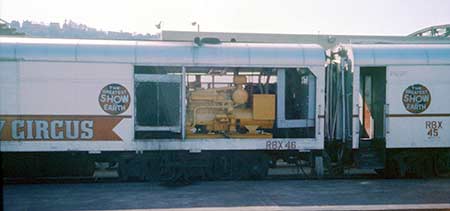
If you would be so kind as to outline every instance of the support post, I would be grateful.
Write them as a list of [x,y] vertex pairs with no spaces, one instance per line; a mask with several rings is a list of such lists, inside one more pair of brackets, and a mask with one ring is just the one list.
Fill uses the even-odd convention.
[[181,102],[181,131],[182,139],[184,142],[185,138],[186,134],[185,135],[186,119],[186,69],[183,65],[182,69],[181,84],[181,96],[180,94]]
[[321,156],[316,156],[314,162],[315,160],[315,167],[314,169],[316,174],[318,178],[322,178],[324,174],[323,159],[323,157]]

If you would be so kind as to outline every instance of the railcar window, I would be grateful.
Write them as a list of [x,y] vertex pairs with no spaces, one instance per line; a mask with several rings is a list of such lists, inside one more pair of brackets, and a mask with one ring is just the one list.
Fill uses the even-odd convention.
[[182,79],[180,67],[157,67],[135,66],[135,137],[139,139],[154,138],[181,138],[181,101],[181,85]]
[[137,121],[138,125],[145,126],[177,126],[180,120],[178,111],[181,105],[180,104],[179,95],[180,85],[179,83],[157,82],[140,82],[136,84],[136,98],[138,99],[136,105],[136,112],[140,115],[137,115]]
[[316,78],[308,68],[292,68],[282,69],[278,68],[224,67],[186,67],[184,76],[180,67],[142,67],[136,67],[135,74],[135,87],[136,107],[135,126],[137,133],[144,132],[148,134],[165,133],[177,133],[188,139],[243,138],[255,139],[280,138],[309,138],[315,136],[315,110]]
[[309,70],[305,69],[295,70],[291,69],[286,71],[285,96],[285,117],[287,120],[298,119],[308,119],[315,115],[309,115],[309,112],[313,112],[315,111],[309,108],[314,105],[315,103],[311,101],[315,94],[315,87],[311,87],[310,84],[315,84],[315,77]]
[[274,122],[276,117],[275,113],[276,103],[276,84],[277,80],[276,69],[272,68],[247,68],[215,67],[191,67],[187,69],[187,86],[186,127],[186,137],[194,139],[199,138],[238,138],[236,139],[249,138],[264,139],[273,137]]
[[[277,127],[283,130],[288,129],[287,131],[293,131],[291,129],[301,129],[301,131],[305,131],[306,136],[311,137],[314,135],[315,126],[316,84],[316,78],[308,68],[289,68],[287,69],[281,69],[277,71],[279,81],[277,85]],[[303,134],[303,132],[296,132],[293,134]]]

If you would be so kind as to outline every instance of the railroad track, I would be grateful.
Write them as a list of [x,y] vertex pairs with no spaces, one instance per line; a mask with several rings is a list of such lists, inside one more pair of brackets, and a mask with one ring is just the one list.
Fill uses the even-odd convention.
[[[54,184],[77,183],[104,183],[127,182],[157,181],[159,180],[143,180],[139,178],[134,177],[128,178],[128,180],[118,177],[110,178],[98,178],[91,176],[69,177],[65,177],[47,177],[21,178],[17,178],[7,177],[2,179],[4,184]],[[263,178],[257,179],[236,179],[239,180],[319,180],[342,179],[382,179],[383,177],[377,174],[361,173],[359,174],[347,174],[339,176],[332,176],[326,175],[320,178],[309,176],[302,174],[292,174],[288,175],[286,174],[268,175]],[[210,181],[200,178],[193,178],[181,183],[171,183],[170,181],[166,181],[162,180],[160,184],[169,185],[188,185],[193,182]],[[435,178],[450,178],[450,175],[442,175]],[[219,181],[228,181],[234,179],[228,179],[216,179]]]

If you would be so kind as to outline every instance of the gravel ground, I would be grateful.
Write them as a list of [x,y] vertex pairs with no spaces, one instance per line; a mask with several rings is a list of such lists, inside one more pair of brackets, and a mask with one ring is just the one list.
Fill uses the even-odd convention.
[[281,210],[286,209],[301,210],[305,207],[309,210],[323,206],[339,207],[344,208],[349,205],[393,205],[424,206],[435,204],[443,204],[450,207],[450,179],[442,179],[404,180],[397,179],[393,180],[294,180],[260,181],[235,181],[199,182],[192,185],[180,187],[165,187],[155,183],[93,183],[71,184],[35,184],[7,185],[3,187],[3,202],[4,210],[98,210],[134,210],[157,209],[203,210],[217,210],[222,209],[229,210]]

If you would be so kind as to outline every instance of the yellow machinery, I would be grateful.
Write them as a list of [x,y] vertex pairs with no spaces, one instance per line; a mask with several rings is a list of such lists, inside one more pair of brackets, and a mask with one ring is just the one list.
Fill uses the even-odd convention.
[[[188,96],[187,118],[186,122],[187,138],[272,138],[272,134],[264,131],[261,129],[272,129],[275,118],[275,95],[271,94],[256,94],[250,95],[244,88],[244,84],[248,83],[246,76],[240,75],[236,75],[233,79],[234,86],[230,87],[202,89],[198,89],[190,92]],[[251,98],[252,104],[248,103]]]

